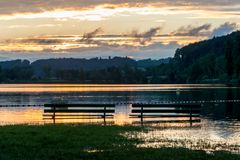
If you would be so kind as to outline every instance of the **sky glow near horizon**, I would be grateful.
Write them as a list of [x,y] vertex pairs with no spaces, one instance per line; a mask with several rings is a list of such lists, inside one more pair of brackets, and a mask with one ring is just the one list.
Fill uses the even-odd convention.
[[240,23],[240,0],[213,0],[209,1],[205,0],[178,0],[174,1],[168,0],[93,0],[89,1],[81,0],[36,0],[32,1],[26,0],[0,0],[0,60],[17,59],[28,59],[33,60],[43,58],[58,58],[62,57],[85,58],[97,57],[120,56],[127,56],[139,59],[149,58],[156,59],[173,56],[176,49],[188,44],[214,37],[228,34],[239,29]]

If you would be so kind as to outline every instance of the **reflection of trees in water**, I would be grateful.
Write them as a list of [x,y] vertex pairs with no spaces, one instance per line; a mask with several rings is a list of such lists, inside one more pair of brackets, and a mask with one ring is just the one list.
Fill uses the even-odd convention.
[[[234,106],[233,102],[230,102],[226,103],[226,117],[231,118],[233,118],[233,104]],[[231,88],[228,88],[227,91],[226,99],[228,100],[232,100],[233,98],[233,92]]]
[[[239,121],[240,119],[240,103],[237,103],[236,106],[236,111],[234,112],[236,115],[236,117]],[[240,98],[240,89],[237,89],[236,91],[236,95],[237,99]]]
[[[203,104],[202,113],[203,115],[214,118],[215,119],[226,119],[224,118],[236,119],[240,120],[240,103],[238,102],[229,101],[227,102],[223,102],[209,103],[205,103]],[[199,99],[208,100],[234,100],[239,99],[240,95],[240,89],[228,88],[225,90],[217,90],[204,92],[204,94],[199,95]]]
[[[240,120],[240,103],[231,102],[231,101],[227,103],[226,102],[225,108],[226,106],[226,117],[231,118],[237,119]],[[240,98],[240,93],[239,89],[234,89],[228,88],[227,91],[226,99],[229,100],[233,100],[238,99],[239,96]]]

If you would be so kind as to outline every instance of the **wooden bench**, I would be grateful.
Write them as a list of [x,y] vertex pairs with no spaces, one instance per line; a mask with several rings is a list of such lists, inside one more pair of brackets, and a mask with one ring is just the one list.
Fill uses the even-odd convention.
[[[188,121],[192,126],[192,122],[200,122],[201,105],[199,104],[132,104],[132,113],[130,114],[130,118],[139,119],[140,117],[140,121],[142,125],[144,122],[157,122],[155,121],[164,122],[184,122]],[[159,119],[164,118],[168,120],[161,120]]]
[[44,111],[43,118],[44,120],[48,120],[52,119],[54,124],[56,123],[56,120],[60,119],[64,120],[65,119],[71,120],[84,119],[95,119],[95,120],[99,119],[103,119],[104,124],[106,124],[106,119],[114,118],[113,117],[113,115],[115,111],[115,105],[113,104],[44,104]]

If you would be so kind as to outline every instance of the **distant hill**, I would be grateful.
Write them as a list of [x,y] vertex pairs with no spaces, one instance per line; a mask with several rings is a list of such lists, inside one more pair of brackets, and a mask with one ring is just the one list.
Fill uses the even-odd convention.
[[150,60],[152,59],[140,60],[139,61],[126,57],[112,57],[114,58],[103,59],[101,58],[83,59],[66,58],[54,59],[38,60],[32,63],[31,64],[36,75],[39,76],[43,76],[45,71],[45,70],[50,69],[51,71],[64,70],[85,70],[83,71],[99,70],[108,68],[113,67],[122,67],[126,65],[130,67],[144,68],[149,67],[157,66],[163,63],[168,63],[170,59]]
[[16,67],[25,67],[30,65],[30,61],[26,60],[22,60],[18,59],[20,60],[16,60],[8,61],[0,62],[0,65],[2,69],[10,69]]
[[161,59],[157,60],[147,59],[136,61],[138,67],[141,67],[146,68],[151,67],[158,66],[162,64],[166,64],[170,62],[169,61],[172,59],[170,58],[164,58],[166,59]]
[[98,58],[86,59],[63,58],[59,59],[54,59],[38,60],[32,63],[31,65],[38,76],[42,76],[47,68],[53,70],[51,71],[62,70],[83,70],[87,71],[97,69],[102,69],[114,66],[119,67],[117,66],[122,66],[126,64],[130,66],[136,66],[136,61],[132,59],[128,58],[123,58],[115,57],[111,59],[102,59]]
[[119,68],[126,66],[133,68],[145,69],[145,68],[158,66],[164,63],[168,63],[169,62],[171,58],[162,59],[156,60],[149,59],[141,60],[136,60],[126,57],[112,57],[114,58],[109,57],[108,59],[99,58],[85,59],[66,58],[52,59],[42,59],[35,61],[31,63],[27,60],[16,60],[0,62],[0,65],[1,69],[6,70],[6,75],[10,74],[12,70],[17,70],[17,68],[23,68],[28,67],[28,71],[30,67],[32,70],[33,75],[31,76],[38,78],[47,78],[47,76],[51,77],[55,77],[57,72],[70,71],[80,71],[89,72],[95,70],[101,70],[114,67]]

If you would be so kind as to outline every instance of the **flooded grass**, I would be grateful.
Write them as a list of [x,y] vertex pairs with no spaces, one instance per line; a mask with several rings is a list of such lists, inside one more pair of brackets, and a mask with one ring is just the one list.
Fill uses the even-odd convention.
[[238,121],[234,122],[234,121],[230,122],[224,121],[215,121],[202,118],[201,123],[196,123],[191,126],[187,123],[168,123],[162,124],[164,123],[154,124],[145,126],[145,132],[127,132],[124,136],[130,139],[137,137],[141,142],[137,144],[137,147],[142,148],[164,148],[162,147],[180,148],[178,147],[187,148],[193,150],[202,150],[208,153],[212,153],[218,151],[225,151],[233,153],[240,154],[240,130]]
[[171,129],[167,129],[165,130],[156,130],[145,132],[131,132],[133,133],[128,132],[125,136],[129,138],[129,139],[138,137],[137,138],[143,141],[140,142],[142,143],[137,144],[137,147],[142,148],[164,148],[162,147],[180,148],[178,147],[186,148],[194,150],[203,150],[207,152],[208,153],[212,153],[216,151],[226,151],[239,154],[240,152],[240,137],[236,137],[234,136],[230,139],[226,139],[214,137],[207,137],[207,135],[203,135],[202,132],[198,132],[197,130],[191,130],[187,129],[183,130],[179,129],[177,130]]
[[[40,126],[20,125],[16,125],[12,126],[0,126],[0,160],[25,159],[46,159],[44,160],[53,159],[71,160],[78,159],[85,159],[89,160],[93,159],[116,160],[147,160],[158,159],[160,158],[166,160],[203,160],[207,159],[214,160],[235,160],[240,158],[240,154],[235,154],[223,151],[214,151],[210,153],[200,149],[186,149],[189,147],[179,146],[164,146],[156,147],[140,146],[145,142],[142,138],[143,134],[146,140],[155,141],[160,138],[158,137],[149,139],[148,134],[152,134],[150,129],[137,126],[112,126],[90,125],[44,125]],[[173,140],[168,142],[174,144]],[[128,134],[131,134],[131,137],[127,137]]]

